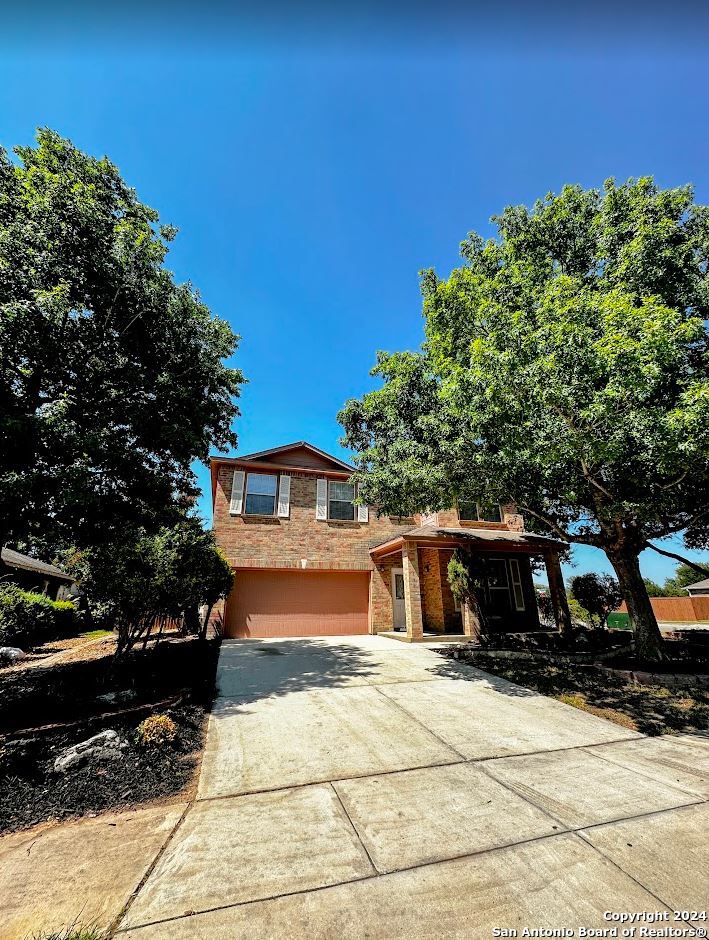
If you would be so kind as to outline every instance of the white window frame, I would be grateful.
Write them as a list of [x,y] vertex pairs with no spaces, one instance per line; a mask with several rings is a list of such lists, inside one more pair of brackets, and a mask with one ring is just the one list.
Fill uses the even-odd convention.
[[510,571],[507,563],[507,559],[503,557],[499,557],[495,556],[488,559],[490,561],[501,562],[505,573],[507,583],[503,586],[491,586],[486,571],[486,590],[491,603],[492,591],[506,592],[510,600],[510,607],[512,607],[513,597],[511,590],[511,586]]
[[[355,500],[357,495],[355,484],[351,484],[344,480],[327,479],[327,517],[328,521],[341,522],[355,522],[358,518],[358,508],[355,504]],[[330,488],[332,484],[345,485],[352,487],[353,494],[351,503],[353,510],[353,514],[351,519],[343,519],[331,516],[330,511],[330,505],[332,501],[337,502],[347,502],[344,500],[332,500],[330,493]]]
[[510,558],[508,561],[510,578],[509,579],[511,594],[511,601],[513,602],[514,608],[518,613],[526,610],[521,572],[518,558]]
[[[256,517],[260,516],[272,518],[276,516],[278,509],[278,502],[280,482],[280,474],[253,470],[255,471],[247,471],[245,475],[243,497],[242,515]],[[273,496],[274,506],[272,513],[258,512],[256,513],[247,511],[248,497],[248,481],[251,476],[273,477],[275,480],[275,491]],[[258,496],[258,495],[265,496],[271,494],[250,494]]]

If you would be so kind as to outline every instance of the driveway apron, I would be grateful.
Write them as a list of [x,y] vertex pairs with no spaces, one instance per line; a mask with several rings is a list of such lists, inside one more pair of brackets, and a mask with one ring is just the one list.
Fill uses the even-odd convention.
[[218,696],[212,711],[198,794],[124,913],[117,935],[125,940],[233,940],[237,938],[464,938],[491,937],[494,929],[549,928],[608,928],[607,912],[701,909],[709,903],[706,877],[684,877],[688,865],[697,873],[709,871],[709,847],[707,843],[709,740],[701,735],[654,740],[437,654],[433,649],[370,636],[223,642],[218,669]]

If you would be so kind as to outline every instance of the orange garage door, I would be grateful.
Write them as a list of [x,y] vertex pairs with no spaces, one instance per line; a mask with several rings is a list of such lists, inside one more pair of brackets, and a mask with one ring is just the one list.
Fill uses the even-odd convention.
[[225,623],[225,636],[231,637],[321,636],[330,635],[363,634],[368,633],[369,572],[335,572],[292,570],[236,570],[234,585],[226,606]]

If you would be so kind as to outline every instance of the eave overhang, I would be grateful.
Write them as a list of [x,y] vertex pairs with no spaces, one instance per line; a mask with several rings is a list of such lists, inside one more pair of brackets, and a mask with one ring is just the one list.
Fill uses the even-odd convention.
[[440,528],[434,527],[419,527],[371,548],[370,556],[374,561],[403,551],[405,543],[410,542],[427,547],[444,548],[472,547],[483,552],[505,552],[538,555],[548,551],[561,551],[566,547],[567,543],[545,536],[509,530]]

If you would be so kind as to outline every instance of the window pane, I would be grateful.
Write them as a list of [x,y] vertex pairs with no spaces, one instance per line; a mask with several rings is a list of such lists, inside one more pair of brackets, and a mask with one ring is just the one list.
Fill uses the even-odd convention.
[[508,585],[507,573],[505,561],[501,559],[496,559],[488,561],[486,566],[487,570],[487,579],[489,588],[503,588],[507,589]]
[[491,504],[481,505],[480,504],[478,518],[481,521],[494,522],[498,522],[502,521],[501,509],[499,505]]
[[250,514],[273,515],[275,510],[275,496],[255,494],[250,493],[246,495],[245,510],[246,514]]
[[355,517],[355,509],[353,503],[355,492],[354,485],[349,483],[334,481],[329,481],[328,485],[329,501],[328,515],[330,519],[352,521]]
[[460,501],[458,509],[459,519],[465,521],[476,521],[478,517],[477,512],[477,504],[472,501]]
[[275,496],[277,483],[277,476],[273,474],[269,474],[249,473],[247,477],[247,495],[251,494]]
[[336,520],[354,520],[354,504],[350,501],[344,502],[346,501],[333,500],[331,499],[329,503],[329,518]]
[[404,600],[405,596],[404,591],[404,581],[403,574],[397,573],[395,576],[395,598],[398,600]]
[[354,499],[354,485],[342,482],[329,481],[329,496],[330,500],[351,501]]

